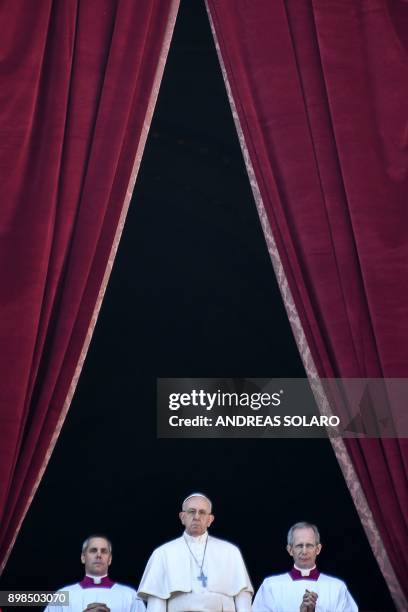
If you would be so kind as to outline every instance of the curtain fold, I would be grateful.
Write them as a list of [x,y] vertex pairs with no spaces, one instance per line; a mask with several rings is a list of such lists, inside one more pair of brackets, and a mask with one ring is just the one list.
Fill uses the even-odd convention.
[[[327,378],[405,378],[408,372],[408,241],[406,237],[407,151],[407,126],[408,63],[405,41],[395,23],[408,22],[408,6],[381,0],[339,2],[334,0],[226,1],[207,0],[207,6],[252,186],[265,235],[297,342],[309,376]],[[404,611],[408,594],[408,547],[407,450],[406,440],[331,440],[367,534],[398,609]]]
[[0,171],[2,178],[2,205],[0,213],[0,301],[1,305],[0,338],[0,368],[2,375],[0,406],[0,567],[4,566],[26,511],[38,485],[63,423],[85,357],[116,251],[150,123],[178,10],[179,0],[39,0],[32,4],[19,0],[4,0],[0,11],[2,69],[0,73],[1,119]]

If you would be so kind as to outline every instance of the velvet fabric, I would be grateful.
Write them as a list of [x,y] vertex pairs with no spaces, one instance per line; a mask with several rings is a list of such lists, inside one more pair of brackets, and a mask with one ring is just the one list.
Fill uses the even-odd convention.
[[148,116],[152,111],[179,0],[63,0],[4,0],[1,5],[1,119],[0,170],[1,174],[0,249],[0,290],[1,310],[0,333],[0,368],[2,379],[0,405],[0,567],[4,564],[25,512],[37,486],[63,422],[92,330],[119,236],[125,205],[130,198],[132,184],[148,129]]
[[[253,188],[266,236],[270,227],[275,249],[282,267],[281,287],[287,283],[295,306],[298,320],[317,371],[321,378],[404,378],[408,376],[408,283],[407,194],[408,180],[407,127],[408,70],[407,45],[408,3],[382,0],[224,0],[206,0]],[[404,439],[346,440],[345,444],[399,585],[389,585],[398,608],[403,609],[403,592],[408,597],[408,550],[407,445]]]

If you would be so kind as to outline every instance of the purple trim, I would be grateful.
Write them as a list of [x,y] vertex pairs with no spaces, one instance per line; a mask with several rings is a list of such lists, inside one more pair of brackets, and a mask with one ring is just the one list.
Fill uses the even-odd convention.
[[310,570],[310,572],[308,576],[303,576],[299,570],[293,567],[288,573],[291,578],[295,581],[300,580],[306,580],[317,581],[320,575],[319,571],[316,567]]
[[112,588],[113,585],[114,587],[115,582],[111,580],[108,576],[106,576],[102,578],[100,583],[95,583],[93,579],[94,578],[88,577],[90,576],[85,576],[84,578],[79,584],[83,589],[90,588]]

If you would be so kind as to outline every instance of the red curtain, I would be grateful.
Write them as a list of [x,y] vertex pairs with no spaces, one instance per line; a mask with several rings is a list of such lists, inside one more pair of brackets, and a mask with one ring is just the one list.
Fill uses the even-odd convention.
[[4,565],[19,527],[44,470],[70,402],[91,335],[116,248],[151,117],[177,12],[179,0],[3,0],[0,14],[2,35],[0,42],[2,65],[0,76],[1,118],[0,172],[2,177],[0,263],[1,284],[0,367],[2,379],[0,405],[0,565]]
[[[407,197],[408,178],[407,129],[408,69],[407,48],[408,3],[381,0],[224,0],[206,0],[220,58],[263,227],[307,371],[325,378],[408,377],[408,282]],[[406,440],[349,440],[333,443],[351,492],[398,609],[405,610],[408,593],[408,542],[407,451]]]

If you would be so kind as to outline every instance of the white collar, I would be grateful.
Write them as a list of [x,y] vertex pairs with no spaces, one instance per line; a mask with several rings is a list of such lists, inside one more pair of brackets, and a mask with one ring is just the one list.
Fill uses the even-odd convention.
[[304,568],[302,569],[298,567],[294,564],[295,569],[296,569],[300,572],[302,576],[309,576],[311,571],[316,568],[316,565],[315,565],[311,568]]
[[103,578],[107,577],[107,574],[103,576],[94,576],[87,574],[85,575],[90,578],[94,581],[95,584],[100,584]]
[[200,544],[204,545],[206,542],[208,535],[208,531],[205,531],[204,534],[197,536],[192,536],[190,535],[185,531],[183,535],[184,538],[190,543],[196,544]]

